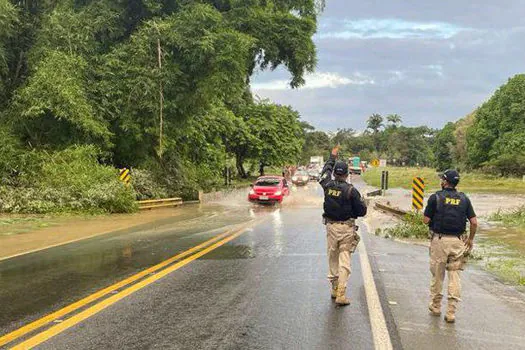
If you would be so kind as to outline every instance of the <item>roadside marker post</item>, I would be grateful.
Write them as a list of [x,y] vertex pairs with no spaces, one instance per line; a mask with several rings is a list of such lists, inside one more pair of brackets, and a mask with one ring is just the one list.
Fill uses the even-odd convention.
[[382,171],[381,180],[381,189],[383,196],[385,193],[387,189],[388,191],[389,186],[388,181],[389,183],[389,172],[387,171]]
[[131,175],[130,170],[126,168],[123,168],[119,170],[119,179],[124,183],[128,186],[131,180]]
[[416,177],[413,179],[412,192],[412,205],[414,210],[419,211],[423,209],[425,186],[424,178],[423,180],[421,177]]

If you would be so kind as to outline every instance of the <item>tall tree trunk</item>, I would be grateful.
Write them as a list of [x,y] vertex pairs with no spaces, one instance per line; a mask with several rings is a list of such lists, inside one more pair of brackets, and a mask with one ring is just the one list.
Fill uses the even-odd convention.
[[[163,89],[162,78],[159,83],[159,105],[160,103],[159,110],[159,158],[161,158],[162,160],[163,148],[163,101],[164,103]],[[160,38],[157,40],[158,56],[158,63],[159,71],[163,70],[162,69],[162,54]]]
[[245,179],[248,177],[244,168],[243,162],[245,161],[241,155],[236,155],[236,168],[238,173],[241,177],[241,178]]

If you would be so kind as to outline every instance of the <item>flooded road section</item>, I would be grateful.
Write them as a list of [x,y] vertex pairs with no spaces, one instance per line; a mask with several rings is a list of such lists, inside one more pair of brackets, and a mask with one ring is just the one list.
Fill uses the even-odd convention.
[[[270,216],[281,208],[292,207],[302,204],[318,206],[322,198],[318,196],[316,183],[309,187],[295,189],[292,195],[279,207],[254,206],[246,202],[246,191],[238,191],[230,194],[219,202],[202,205],[191,205],[175,209],[173,217],[162,219],[128,229],[41,251],[6,260],[0,262],[0,334],[5,334],[112,284],[172,257],[237,226],[255,219],[265,220],[265,216]],[[221,258],[237,257],[241,254],[249,257],[250,251],[225,252]]]
[[490,271],[495,273],[506,281],[519,286],[525,287],[525,229],[518,227],[506,227],[492,223],[482,222],[477,238],[478,244],[475,251],[475,256],[478,258],[480,265]]
[[51,311],[62,307],[108,285],[167,259],[229,229],[233,226],[248,221],[255,215],[266,215],[265,210],[258,213],[252,213],[245,208],[230,208],[219,205],[198,206],[194,205],[176,209],[185,212],[166,219],[70,244],[33,253],[0,262],[0,333],[4,333],[29,322]]

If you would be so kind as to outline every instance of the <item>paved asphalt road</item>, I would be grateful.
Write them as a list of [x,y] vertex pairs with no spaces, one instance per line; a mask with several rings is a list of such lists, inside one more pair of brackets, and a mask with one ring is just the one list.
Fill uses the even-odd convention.
[[[427,314],[429,272],[427,248],[380,239],[367,234],[365,225],[361,224],[362,245],[352,260],[352,274],[348,293],[353,304],[345,308],[336,308],[329,296],[324,228],[321,222],[320,195],[317,188],[295,192],[296,200],[279,208],[253,208],[240,203],[235,206],[216,205],[190,209],[185,217],[112,234],[0,262],[0,307],[0,334],[7,334],[106,287],[183,252],[224,232],[232,232],[211,245],[173,261],[129,284],[81,306],[69,314],[50,318],[42,327],[23,335],[9,346],[28,340],[41,349],[120,349],[137,348],[210,349],[363,349],[388,348],[388,341],[394,349],[525,349],[525,296],[481,271],[472,269],[464,273],[464,299],[455,326]],[[380,342],[381,321],[386,323],[387,343]],[[374,293],[380,297],[374,309]]]

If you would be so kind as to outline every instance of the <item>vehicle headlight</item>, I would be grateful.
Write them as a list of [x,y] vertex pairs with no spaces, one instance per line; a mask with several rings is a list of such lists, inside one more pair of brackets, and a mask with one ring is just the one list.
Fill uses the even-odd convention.
[[250,190],[249,194],[252,195],[256,194],[254,193],[256,192],[252,189],[253,190]]
[[297,181],[297,177],[295,176],[293,177],[292,178],[293,181]]
[[282,191],[277,191],[277,193],[276,191],[274,195],[279,196],[282,194]]

